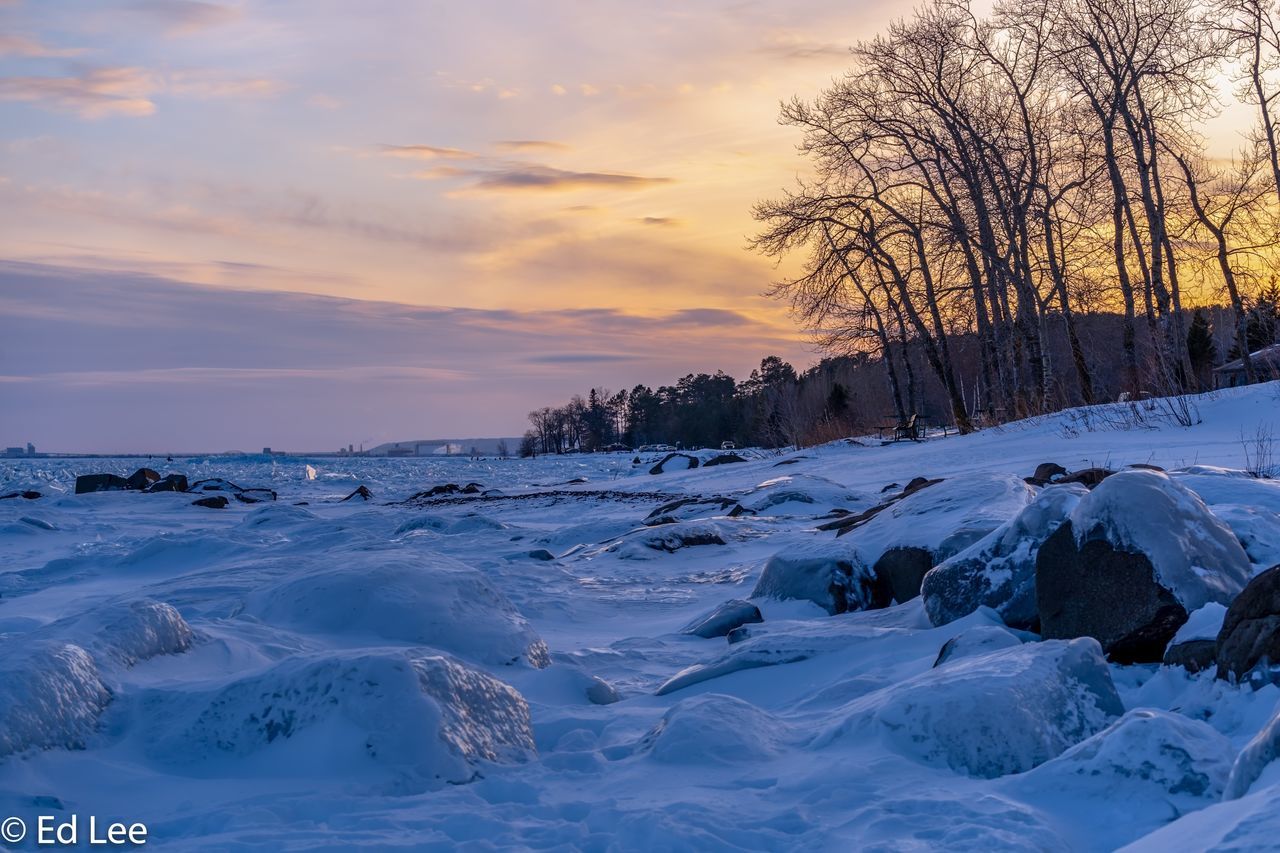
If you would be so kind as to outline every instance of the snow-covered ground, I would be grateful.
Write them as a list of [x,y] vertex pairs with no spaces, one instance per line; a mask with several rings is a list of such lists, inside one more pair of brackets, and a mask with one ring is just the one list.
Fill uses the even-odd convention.
[[[1007,627],[987,608],[934,628],[920,598],[883,609],[832,614],[812,600],[750,599],[764,615],[725,640],[680,631],[727,600],[750,598],[766,563],[791,567],[829,558],[867,567],[892,547],[918,547],[994,565],[1016,554],[1032,524],[1018,514],[1044,490],[1021,482],[1045,461],[1076,469],[1154,464],[1211,509],[1243,546],[1252,574],[1280,561],[1280,483],[1243,476],[1260,426],[1280,439],[1280,384],[1198,398],[1199,425],[1183,427],[1151,410],[1138,425],[1108,409],[1069,413],[917,444],[842,443],[738,463],[649,475],[660,456],[602,455],[529,460],[393,459],[0,460],[0,493],[36,489],[42,498],[0,500],[0,815],[146,822],[151,844],[167,849],[615,849],[1112,850],[1260,849],[1280,837],[1280,769],[1263,742],[1241,798],[1222,801],[1237,755],[1280,711],[1280,687],[1254,690],[1168,666],[1107,664],[1093,639],[1043,641]],[[71,493],[77,473],[129,474],[140,465],[276,490],[279,500],[207,510],[182,493]],[[874,507],[917,477],[943,479],[844,538],[817,526]],[[1223,609],[1212,603],[1183,633],[1213,636]],[[1046,510],[1055,519],[1087,505],[1078,488]],[[481,489],[404,501],[437,485],[475,482]],[[363,484],[373,499],[340,500]],[[843,594],[858,600],[856,567]],[[1175,553],[1158,558],[1192,576]]]

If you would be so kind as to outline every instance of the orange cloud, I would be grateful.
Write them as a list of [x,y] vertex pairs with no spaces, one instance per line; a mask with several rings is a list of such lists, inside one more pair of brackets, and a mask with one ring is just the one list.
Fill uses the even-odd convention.
[[413,144],[409,145],[379,145],[379,151],[385,156],[413,159],[473,159],[479,155],[461,149],[420,144]]
[[573,171],[533,164],[513,164],[492,169],[464,169],[453,167],[442,167],[417,173],[415,177],[431,180],[457,178],[472,178],[469,190],[485,192],[533,192],[571,191],[591,189],[637,190],[673,182],[669,177],[651,177],[622,173]]

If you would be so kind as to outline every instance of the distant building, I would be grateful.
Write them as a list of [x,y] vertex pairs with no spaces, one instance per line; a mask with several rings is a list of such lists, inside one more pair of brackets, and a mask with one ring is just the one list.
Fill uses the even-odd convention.
[[17,458],[27,455],[22,447],[6,447],[4,455],[7,458]]
[[32,456],[36,455],[36,449],[33,443],[28,442],[26,446],[26,455]]
[[262,451],[263,455],[271,455],[272,451],[271,447],[264,447]]
[[[1280,378],[1280,342],[1261,349],[1249,354],[1256,381],[1265,381]],[[1227,388],[1243,386],[1247,384],[1243,360],[1239,358],[1213,370],[1215,388]]]

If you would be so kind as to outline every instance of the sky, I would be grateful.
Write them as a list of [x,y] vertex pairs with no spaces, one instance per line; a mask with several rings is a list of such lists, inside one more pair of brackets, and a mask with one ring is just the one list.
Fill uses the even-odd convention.
[[776,123],[780,100],[813,96],[849,66],[848,46],[911,10],[902,0],[793,0],[786,2],[563,0],[436,2],[401,0],[0,0],[0,446],[34,442],[45,451],[316,449],[403,439],[518,435],[530,410],[600,386],[613,390],[722,369],[742,379],[768,353],[804,366],[818,358],[781,305],[764,294],[784,271],[747,249],[753,204],[790,185],[806,166],[795,150],[799,132]]

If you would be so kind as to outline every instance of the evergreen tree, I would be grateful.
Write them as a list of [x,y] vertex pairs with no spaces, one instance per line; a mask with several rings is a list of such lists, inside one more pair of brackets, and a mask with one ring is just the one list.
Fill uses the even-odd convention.
[[1194,313],[1187,335],[1187,348],[1192,369],[1197,380],[1203,388],[1209,385],[1210,373],[1217,359],[1218,351],[1214,340],[1212,326],[1205,312],[1198,308]]

